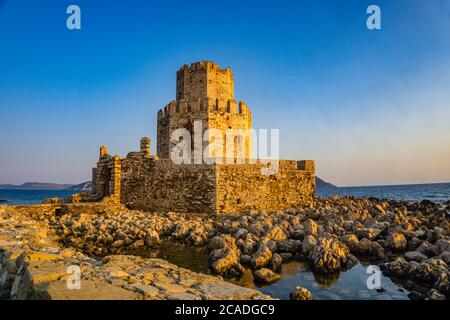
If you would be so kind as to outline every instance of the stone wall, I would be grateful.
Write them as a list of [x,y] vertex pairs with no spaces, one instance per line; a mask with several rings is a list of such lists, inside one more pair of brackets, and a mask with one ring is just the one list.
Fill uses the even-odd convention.
[[121,173],[121,160],[119,156],[115,156],[113,157],[107,154],[107,149],[103,146],[100,150],[100,154],[99,161],[96,167],[92,169],[93,179],[93,192],[98,198],[102,198],[108,196],[113,196],[119,198],[121,191],[120,187]]
[[153,211],[167,212],[171,211],[182,212],[214,212],[215,204],[215,173],[213,165],[190,165],[186,164],[176,165],[169,159],[156,160],[152,159],[143,160],[137,159],[124,159],[122,162],[122,192],[121,201],[131,208]]
[[312,199],[315,195],[315,185],[314,162],[280,161],[278,171],[272,175],[263,175],[260,170],[266,165],[261,163],[253,164],[220,164],[204,165],[188,164],[176,165],[167,159],[163,160],[129,158],[122,160],[121,201],[130,208],[162,212],[174,211],[181,212],[232,213],[253,210],[277,210],[296,206]]
[[[150,156],[148,148],[149,140],[143,138],[141,152],[131,152],[123,159],[105,154],[101,155],[96,171],[97,175],[94,191],[99,199],[108,196],[113,196],[129,207],[135,209],[159,212],[169,212],[234,213],[255,210],[277,210],[296,206],[313,199],[315,195],[315,170],[314,161],[303,161],[285,160],[279,161],[277,170],[271,175],[263,174],[262,169],[269,167],[267,163],[258,162],[252,163],[247,159],[245,164],[208,164],[174,164],[171,159],[160,159]],[[105,171],[109,174],[101,174]]]
[[216,211],[222,213],[232,213],[243,212],[253,210],[278,210],[293,207],[311,200],[315,197],[315,182],[314,161],[303,161],[299,162],[289,160],[279,161],[279,168],[275,175],[262,175],[261,170],[265,165],[261,163],[253,164],[216,165]]

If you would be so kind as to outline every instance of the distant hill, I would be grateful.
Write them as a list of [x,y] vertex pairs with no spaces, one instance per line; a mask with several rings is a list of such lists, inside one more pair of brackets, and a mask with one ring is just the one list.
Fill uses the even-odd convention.
[[68,190],[73,190],[86,191],[90,191],[92,188],[92,182],[90,181],[88,181],[77,185],[71,186],[67,188],[64,189]]
[[338,187],[334,185],[328,182],[327,182],[316,176],[316,187]]
[[6,184],[4,184],[0,185],[0,189],[19,189],[38,190],[62,190],[67,188],[73,186],[72,184],[61,184],[49,183],[31,182],[27,182],[20,185]]
[[72,190],[87,191],[91,190],[92,184],[90,181],[76,185],[70,184],[41,183],[39,182],[29,182],[19,185],[8,184],[4,184],[0,185],[0,189],[6,189],[29,190]]
[[[4,184],[0,185],[0,189],[20,189],[25,190],[23,189],[34,190],[73,190],[86,191],[90,191],[92,187],[92,181],[87,181],[76,185],[70,184],[41,183],[37,182],[28,182],[20,185]],[[319,187],[337,187],[330,183],[325,181],[318,177],[316,177],[316,186]]]

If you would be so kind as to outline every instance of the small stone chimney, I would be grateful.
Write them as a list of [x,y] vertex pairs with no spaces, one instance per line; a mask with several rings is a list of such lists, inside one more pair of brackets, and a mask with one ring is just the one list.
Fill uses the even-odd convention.
[[143,158],[150,158],[150,151],[151,141],[149,137],[143,137],[140,141],[140,152]]
[[101,146],[100,149],[100,157],[101,157],[108,154],[108,151],[106,146]]

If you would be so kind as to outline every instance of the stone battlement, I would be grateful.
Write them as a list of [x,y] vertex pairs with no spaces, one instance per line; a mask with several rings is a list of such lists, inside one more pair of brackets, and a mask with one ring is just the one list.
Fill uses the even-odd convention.
[[170,117],[171,115],[187,113],[206,112],[212,113],[217,112],[224,112],[236,114],[248,115],[249,111],[248,107],[246,103],[242,101],[237,102],[236,100],[232,99],[219,99],[204,98],[202,99],[198,99],[195,101],[190,101],[183,99],[177,101],[173,100],[163,108],[158,111],[158,119],[166,117]]
[[192,72],[198,70],[217,70],[225,72],[231,72],[231,68],[229,67],[222,69],[219,65],[214,62],[210,61],[198,61],[200,62],[195,62],[190,64],[186,64],[181,67],[178,71],[187,71]]
[[234,79],[230,68],[222,69],[215,63],[203,61],[189,65],[185,65],[177,71],[176,98],[177,100],[182,99],[194,100],[200,98],[207,98],[230,99],[234,99]]

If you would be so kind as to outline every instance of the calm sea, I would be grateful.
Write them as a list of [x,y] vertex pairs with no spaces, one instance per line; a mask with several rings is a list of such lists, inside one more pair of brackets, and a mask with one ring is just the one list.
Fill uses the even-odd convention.
[[376,186],[352,187],[322,187],[317,189],[317,196],[321,196],[326,198],[334,195],[338,195],[342,196],[347,195],[352,195],[359,198],[370,197],[374,197],[386,199],[405,200],[410,200],[421,201],[425,199],[432,201],[446,201],[450,200],[450,183],[440,183],[438,184],[426,184],[404,185]]
[[[59,197],[59,198],[72,196],[70,195],[81,192],[80,191],[70,190],[28,190],[6,189],[0,189],[0,200],[0,205],[5,204],[10,205],[14,205],[37,204],[42,203],[43,199],[50,198]],[[2,200],[7,200],[6,203],[1,201]]]
[[[353,195],[357,197],[372,197],[402,200],[412,200],[421,201],[425,199],[433,201],[446,201],[450,200],[450,183],[442,183],[440,184],[428,184],[406,185],[379,186],[357,187],[321,187],[317,189],[317,196],[328,197],[335,195]],[[67,190],[32,190],[0,189],[0,200],[7,200],[7,203],[0,202],[0,204],[16,205],[27,204],[34,204],[41,203],[43,199],[57,197],[68,197],[81,191]]]

